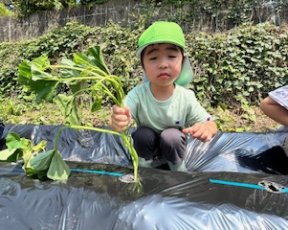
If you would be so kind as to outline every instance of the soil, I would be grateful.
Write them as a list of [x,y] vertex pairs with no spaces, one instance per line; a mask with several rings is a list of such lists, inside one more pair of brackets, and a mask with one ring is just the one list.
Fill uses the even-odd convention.
[[259,132],[263,132],[270,131],[274,130],[280,127],[280,124],[279,124],[264,114],[259,108],[255,107],[252,109],[254,110],[254,114],[256,119],[253,121],[249,121],[239,118],[239,116],[237,114],[232,112],[236,121],[235,128],[240,130],[241,131]]
[[279,124],[265,115],[259,108],[258,109],[254,109],[254,110],[256,117],[256,121],[253,123],[251,131],[253,130],[258,131],[270,131],[276,129],[281,125]]

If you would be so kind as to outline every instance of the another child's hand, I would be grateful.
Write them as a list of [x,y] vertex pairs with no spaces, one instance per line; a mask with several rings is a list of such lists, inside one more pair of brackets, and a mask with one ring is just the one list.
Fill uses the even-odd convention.
[[118,132],[122,132],[126,130],[131,120],[131,114],[129,108],[126,107],[124,108],[114,105],[112,108],[112,112],[109,124],[113,130]]
[[182,130],[184,134],[189,134],[193,137],[198,139],[201,141],[206,142],[211,140],[216,133],[217,131],[217,126],[215,122],[213,121],[206,121],[208,122],[198,123],[197,123],[190,127],[186,128]]

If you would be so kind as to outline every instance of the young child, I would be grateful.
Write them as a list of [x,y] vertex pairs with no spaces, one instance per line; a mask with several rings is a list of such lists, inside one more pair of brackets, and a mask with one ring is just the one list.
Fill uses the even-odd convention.
[[132,118],[136,121],[137,129],[132,135],[134,146],[139,156],[139,166],[152,166],[153,160],[162,159],[166,159],[171,170],[178,171],[187,171],[186,167],[183,161],[186,149],[186,134],[205,142],[210,141],[217,131],[216,123],[212,120],[211,116],[198,102],[193,91],[185,88],[179,85],[184,85],[191,81],[192,77],[192,70],[188,60],[184,55],[185,44],[185,40],[183,32],[180,26],[173,22],[159,21],[154,23],[143,32],[138,41],[138,45],[137,54],[141,61],[144,72],[145,72],[144,81],[129,92],[125,100],[126,108],[121,108],[114,105],[112,109],[110,124],[113,130],[121,132],[126,129]]
[[[267,97],[263,99],[260,103],[260,108],[263,112],[265,114],[273,120],[287,128],[288,126],[288,85],[286,85],[269,92]],[[282,143],[282,147],[288,157],[288,137],[286,137]]]
[[269,117],[280,124],[284,125],[284,126],[288,127],[288,85],[281,87],[270,92],[267,97],[263,99],[260,103],[260,107],[263,112]]

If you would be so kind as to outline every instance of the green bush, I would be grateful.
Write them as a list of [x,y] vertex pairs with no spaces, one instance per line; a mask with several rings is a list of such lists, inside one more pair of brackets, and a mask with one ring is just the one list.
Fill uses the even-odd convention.
[[[282,85],[287,84],[288,78],[288,36],[287,29],[279,27],[267,23],[255,25],[245,24],[229,32],[216,34],[200,33],[187,33],[187,52],[194,68],[194,78],[191,86],[196,92],[200,100],[207,105],[227,107],[236,107],[248,104],[257,105],[260,98],[266,96],[267,92]],[[143,30],[143,23],[135,23],[128,28],[124,28],[118,24],[110,23],[104,27],[88,27],[71,21],[63,28],[53,30],[35,40],[12,43],[0,43],[0,95],[14,95],[22,97],[27,95],[17,83],[17,68],[22,59],[32,59],[46,53],[51,60],[56,63],[62,56],[72,57],[73,53],[86,50],[96,45],[101,45],[105,60],[111,73],[122,77],[123,87],[126,93],[141,80],[142,71],[139,60],[136,56],[136,47],[137,39]]]
[[3,16],[14,16],[14,13],[6,8],[6,6],[2,3],[0,3],[0,17]]
[[201,99],[208,101],[213,105],[225,104],[231,106],[240,104],[244,97],[250,104],[257,104],[260,98],[267,95],[267,92],[287,83],[288,79],[288,68],[287,57],[288,51],[287,47],[288,43],[288,38],[287,31],[270,24],[259,24],[255,26],[251,25],[242,25],[229,33],[214,35],[202,34],[192,34],[188,35],[189,47],[189,53],[193,62],[195,71],[195,76],[193,86]]
[[85,49],[87,43],[89,43],[89,37],[94,33],[95,29],[74,22],[70,22],[60,29],[55,29],[36,39],[27,41],[17,42],[8,42],[0,43],[0,95],[15,95],[19,97],[23,97],[22,85],[21,87],[16,81],[17,75],[17,70],[18,66],[23,59],[32,59],[39,56],[44,53],[48,55],[49,58],[53,58],[56,63],[58,59],[63,56],[71,57],[74,52],[78,52]]

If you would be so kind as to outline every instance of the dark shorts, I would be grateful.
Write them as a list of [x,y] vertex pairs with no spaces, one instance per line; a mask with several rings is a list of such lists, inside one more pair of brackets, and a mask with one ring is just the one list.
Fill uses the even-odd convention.
[[2,137],[2,135],[5,127],[3,123],[0,121],[0,140]]
[[3,149],[5,145],[5,137],[3,135],[5,127],[6,126],[2,123],[4,122],[0,122],[0,149]]

